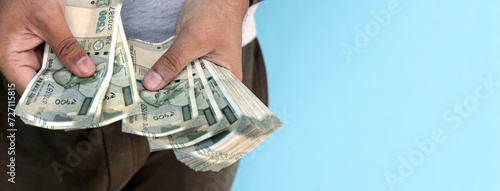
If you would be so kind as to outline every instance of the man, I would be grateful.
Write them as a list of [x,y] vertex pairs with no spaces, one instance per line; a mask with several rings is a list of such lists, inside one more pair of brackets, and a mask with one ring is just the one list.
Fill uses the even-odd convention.
[[[116,123],[102,128],[67,132],[49,130],[25,125],[16,117],[15,148],[15,183],[8,182],[9,161],[12,156],[6,153],[11,143],[6,137],[12,132],[0,130],[0,161],[1,176],[0,185],[1,190],[36,190],[41,189],[74,190],[229,190],[236,172],[237,164],[217,172],[197,173],[176,160],[172,151],[149,152],[146,138],[121,132],[121,123]],[[201,57],[227,68],[247,85],[267,105],[267,88],[265,70],[258,43],[255,39],[253,16],[256,7],[251,8],[248,17],[244,19],[249,5],[257,3],[247,0],[151,0],[125,0],[122,15],[126,34],[131,37],[141,38],[150,41],[161,41],[172,35],[174,30],[179,36],[173,45],[154,65],[143,80],[143,85],[150,90],[158,90],[170,82],[184,66],[194,59]],[[60,61],[75,75],[81,77],[91,77],[96,69],[94,64],[71,34],[64,18],[64,0],[0,0],[0,69],[5,77],[0,85],[0,100],[7,100],[7,83],[14,83],[18,92],[22,95],[29,82],[40,68],[42,45],[45,41],[53,48]],[[7,104],[0,104],[0,123],[3,128],[7,126]],[[151,27],[145,27],[140,24],[145,24]]]

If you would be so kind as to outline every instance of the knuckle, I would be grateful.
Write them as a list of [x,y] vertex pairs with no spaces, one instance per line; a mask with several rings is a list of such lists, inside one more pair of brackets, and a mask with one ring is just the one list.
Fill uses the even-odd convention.
[[56,55],[61,58],[65,58],[73,54],[77,51],[80,46],[78,42],[71,36],[68,36],[59,41],[55,47],[54,52],[55,50]]
[[176,75],[182,68],[181,58],[181,54],[175,51],[167,51],[166,53],[161,56],[159,61],[160,61],[158,66],[161,71],[165,72],[170,75]]

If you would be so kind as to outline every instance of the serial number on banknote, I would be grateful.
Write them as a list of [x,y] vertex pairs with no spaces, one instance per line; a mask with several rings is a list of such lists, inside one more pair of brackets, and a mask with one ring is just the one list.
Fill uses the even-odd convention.
[[[108,30],[112,30],[113,26],[114,17],[115,9],[114,7],[109,7],[109,10],[107,11],[105,10],[100,11],[99,14],[96,31],[96,33],[100,33],[104,31],[106,26],[106,19],[109,19],[108,20],[108,22],[107,26]],[[108,15],[108,11],[109,11],[109,16],[106,18],[107,13]]]

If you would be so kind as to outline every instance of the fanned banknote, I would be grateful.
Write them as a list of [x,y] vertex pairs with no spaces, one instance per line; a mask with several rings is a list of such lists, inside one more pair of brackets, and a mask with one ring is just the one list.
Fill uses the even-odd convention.
[[[130,115],[137,113],[139,109],[137,104],[138,100],[137,89],[133,67],[129,50],[124,31],[122,23],[120,21],[118,32],[113,69],[112,77],[103,98],[100,110],[100,120],[91,124],[90,126],[85,126],[77,127],[79,126],[58,127],[59,129],[63,129],[67,131],[80,129],[100,127],[101,126],[107,125],[120,120]],[[41,124],[21,118],[26,124],[37,126],[42,126]]]
[[[189,75],[193,80],[194,89],[198,108],[201,115],[200,120],[202,126],[175,134],[164,137],[153,138],[149,137],[149,142],[150,150],[154,151],[167,149],[188,147],[204,140],[220,132],[227,127],[227,122],[224,118],[210,89],[205,79],[204,81],[205,76],[202,76],[196,68],[194,62],[186,67],[187,71],[193,75]],[[193,72],[193,68],[197,71],[198,72]]]
[[102,106],[100,109],[100,118],[99,122],[95,123],[88,127],[68,127],[64,130],[72,130],[98,127],[110,124],[123,119],[128,116],[137,114],[139,111],[138,103],[139,99],[135,77],[133,65],[128,45],[121,21],[120,20],[115,52],[115,56],[111,81],[107,88],[107,90],[102,102]]
[[119,22],[119,34],[117,40],[114,63],[111,81],[108,87],[102,103],[101,114],[99,122],[96,126],[104,126],[125,118],[126,116],[137,114],[139,111],[138,103],[139,99],[137,87],[133,65],[128,45],[121,21]]
[[173,149],[178,159],[193,169],[199,171],[206,171],[208,170],[217,171],[232,164],[249,152],[273,132],[282,125],[281,123],[263,103],[259,100],[233,75],[227,70],[202,59],[199,63],[204,63],[208,72],[212,74],[213,78],[218,86],[219,91],[226,95],[227,100],[234,110],[235,115],[240,117],[238,121],[234,123],[227,130],[201,142],[193,146],[184,148]]
[[154,137],[171,135],[185,130],[200,126],[198,110],[194,96],[193,88],[189,87],[188,73],[186,68],[181,71],[178,76],[173,79],[167,86],[160,90],[156,91],[150,91],[144,88],[142,84],[142,80],[152,66],[168,49],[176,37],[173,37],[161,43],[148,43],[133,39],[128,40],[135,67],[139,97],[139,102],[140,110],[138,114],[129,117],[123,120],[122,124],[123,126],[122,130],[126,132],[141,135]]
[[54,129],[61,129],[58,127],[79,126],[89,126],[94,122],[99,120],[98,108],[102,102],[102,98],[111,79],[118,27],[118,21],[122,0],[93,1],[89,0],[66,0],[66,7],[65,18],[72,33],[96,65],[96,71],[91,77],[85,78],[80,78],[73,74],[59,61],[51,48],[46,45],[41,69],[27,87],[26,91],[21,98],[16,109],[16,115],[38,124],[44,127]]
[[148,137],[150,152],[168,149],[173,149],[177,159],[196,171],[217,171],[234,163],[253,149],[267,137],[282,125],[278,118],[247,88],[228,70],[204,59],[197,59],[184,68],[166,87],[157,91],[148,91],[142,84],[142,80],[149,70],[174,42],[176,35],[161,43],[151,43],[136,39],[126,39],[119,16],[122,0],[66,0],[66,19],[73,34],[96,65],[96,73],[88,78],[78,78],[61,64],[50,47],[46,46],[42,68],[30,83],[16,108],[16,112],[26,124],[52,129],[75,130],[89,128],[96,128],[118,121],[122,121],[122,132]]

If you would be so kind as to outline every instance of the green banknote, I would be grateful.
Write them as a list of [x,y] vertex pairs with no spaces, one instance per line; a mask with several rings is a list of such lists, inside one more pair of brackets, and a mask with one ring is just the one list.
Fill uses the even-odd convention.
[[194,74],[189,77],[193,78],[193,83],[196,99],[197,106],[200,114],[200,119],[202,126],[178,133],[170,136],[154,138],[149,137],[149,146],[152,151],[176,148],[182,148],[190,146],[202,141],[218,133],[227,127],[227,120],[225,120],[206,80],[203,72],[195,63],[196,61],[187,66],[188,72]]
[[68,127],[64,130],[74,130],[79,129],[100,127],[121,120],[126,117],[138,113],[139,109],[137,104],[139,99],[133,65],[128,45],[121,21],[120,20],[115,52],[115,56],[111,81],[108,86],[106,93],[100,106],[100,119],[98,123],[94,123],[88,127]]
[[137,81],[139,99],[139,103],[140,110],[138,114],[129,117],[123,120],[122,125],[122,131],[140,135],[155,137],[171,135],[185,130],[200,126],[201,125],[198,118],[198,110],[193,95],[193,89],[189,87],[189,81],[186,67],[163,89],[156,91],[150,91],[144,88],[142,84],[142,80],[147,73],[150,67],[163,55],[173,42],[175,38],[171,38],[164,42],[155,44],[131,39],[129,39],[130,50],[134,63]]
[[65,18],[72,33],[84,49],[89,55],[96,66],[96,70],[95,74],[87,78],[80,78],[70,72],[57,58],[53,50],[47,45],[45,50],[42,67],[26,89],[16,108],[16,115],[38,124],[43,127],[53,129],[58,129],[69,126],[82,127],[90,126],[94,123],[99,121],[101,103],[111,79],[113,67],[119,17],[122,0],[93,1],[89,0],[67,0]]
[[121,21],[119,22],[119,34],[117,39],[114,63],[111,80],[106,93],[102,102],[101,114],[99,123],[94,126],[104,126],[122,119],[130,115],[138,114],[139,109],[138,104],[139,98],[134,70],[129,48]]

